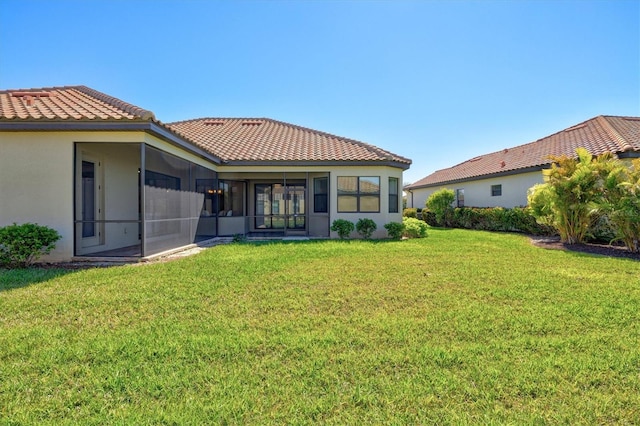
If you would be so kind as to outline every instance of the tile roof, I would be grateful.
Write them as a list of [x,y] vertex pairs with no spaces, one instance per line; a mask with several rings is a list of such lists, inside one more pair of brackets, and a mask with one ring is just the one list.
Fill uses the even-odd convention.
[[209,151],[226,162],[240,161],[247,162],[258,162],[262,161],[277,162],[299,161],[314,162],[344,161],[351,162],[388,162],[399,163],[406,168],[411,164],[410,160],[374,146],[354,140],[267,118],[202,118],[166,124],[172,130],[190,140],[200,147]]
[[597,155],[607,152],[618,154],[633,152],[640,152],[640,117],[599,116],[546,137],[530,143],[475,157],[452,167],[439,170],[406,187],[411,189],[490,177],[505,173],[516,173],[520,170],[542,168],[550,164],[549,156],[564,156],[575,157],[577,148],[581,147],[585,148],[593,155]]
[[99,123],[152,122],[159,131],[166,132],[226,162],[347,162],[384,163],[407,169],[412,164],[410,160],[369,144],[266,118],[206,118],[170,123],[161,123],[152,112],[84,86],[65,86],[33,89],[0,90],[0,125],[15,130],[26,130],[38,123],[95,123],[93,130],[102,130]]
[[30,121],[39,120],[43,121],[80,120],[138,120],[147,121],[155,118],[152,112],[127,103],[118,99],[84,86],[67,86],[50,88],[5,90],[0,91],[0,121]]

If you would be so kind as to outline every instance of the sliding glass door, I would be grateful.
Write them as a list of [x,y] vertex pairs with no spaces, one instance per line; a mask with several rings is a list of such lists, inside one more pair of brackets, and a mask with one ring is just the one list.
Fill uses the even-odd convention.
[[285,185],[278,183],[273,184],[255,184],[255,221],[254,225],[257,230],[305,230],[305,196],[306,189],[304,184],[289,184]]

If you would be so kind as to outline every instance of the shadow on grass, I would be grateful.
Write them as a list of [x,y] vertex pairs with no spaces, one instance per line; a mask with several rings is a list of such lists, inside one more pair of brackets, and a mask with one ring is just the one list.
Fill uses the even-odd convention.
[[77,271],[73,269],[57,268],[53,268],[31,267],[32,268],[12,269],[4,269],[0,268],[0,292],[21,288],[40,283],[75,272]]

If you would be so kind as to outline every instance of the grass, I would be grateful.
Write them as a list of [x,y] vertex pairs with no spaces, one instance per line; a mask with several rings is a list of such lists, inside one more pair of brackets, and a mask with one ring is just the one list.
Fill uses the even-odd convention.
[[393,242],[333,241],[221,245],[192,257],[160,264],[74,271],[50,270],[0,271],[0,424],[315,424],[640,424],[640,262],[535,248],[522,236],[460,230],[431,230],[428,239]]

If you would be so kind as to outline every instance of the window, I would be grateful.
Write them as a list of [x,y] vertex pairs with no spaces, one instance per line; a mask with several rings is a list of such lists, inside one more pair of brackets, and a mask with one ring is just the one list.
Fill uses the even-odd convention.
[[180,178],[162,173],[157,172],[149,170],[145,170],[145,185],[154,187],[159,188],[166,189],[181,190],[181,185]]
[[457,207],[464,207],[464,189],[457,189],[456,191]]
[[323,177],[321,178],[314,178],[314,213],[328,213],[328,177]]
[[239,181],[224,180],[220,180],[218,184],[218,216],[244,216],[244,183]]
[[492,185],[491,188],[491,196],[501,196],[502,194],[502,185]]
[[399,189],[399,182],[398,178],[390,177],[389,180],[389,213],[397,213],[399,210],[399,201],[398,197]]
[[217,192],[215,186],[215,179],[196,179],[196,192],[199,193],[204,194],[204,198],[202,208],[200,215],[203,216],[213,216],[217,213],[216,198]]
[[86,161],[82,161],[82,198],[83,202],[82,207],[82,238],[94,237],[96,233],[95,230],[96,206],[96,199],[95,170],[96,166],[94,162]]
[[338,176],[338,212],[380,212],[380,177],[375,177]]

